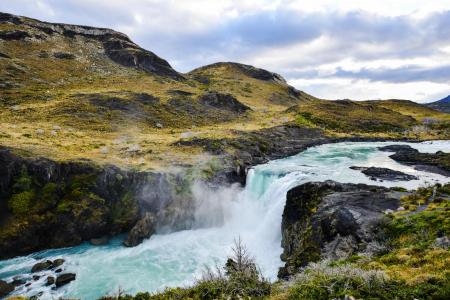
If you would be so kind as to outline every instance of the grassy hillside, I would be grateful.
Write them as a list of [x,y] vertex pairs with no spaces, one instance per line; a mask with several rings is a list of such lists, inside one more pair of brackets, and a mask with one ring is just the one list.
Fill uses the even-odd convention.
[[286,110],[293,114],[296,122],[300,126],[318,127],[324,129],[331,135],[345,136],[354,135],[378,137],[417,138],[421,139],[450,138],[450,115],[445,114],[413,102],[397,100],[355,102],[348,100],[331,101],[321,100],[312,100],[303,102]]
[[[439,120],[449,120],[448,116],[410,102],[334,103],[317,99],[288,85],[280,75],[250,66],[234,63],[219,63],[199,68],[185,74],[178,73],[164,60],[135,44],[125,35],[112,30],[61,24],[53,24],[7,14],[0,14],[0,144],[58,160],[89,158],[100,163],[110,163],[125,167],[143,169],[158,169],[179,164],[193,164],[206,159],[200,147],[178,147],[173,145],[181,139],[202,138],[214,139],[239,137],[243,133],[294,122],[300,126],[324,128],[329,135],[352,135],[357,134],[398,137],[430,117]],[[420,138],[437,138],[448,137],[447,125],[439,123],[438,128],[419,134]],[[251,108],[244,111],[233,111],[236,106],[243,105]],[[417,137],[416,133],[407,133],[412,137]]]
[[[212,66],[186,74],[180,79],[149,71],[138,66],[125,66],[112,60],[107,54],[104,37],[113,34],[122,43],[128,43],[128,38],[122,34],[102,29],[97,33],[100,37],[87,34],[64,34],[64,25],[43,23],[35,20],[3,14],[0,20],[0,81],[2,85],[0,100],[0,143],[9,146],[57,159],[90,158],[101,162],[141,168],[157,168],[171,164],[191,162],[195,164],[195,149],[188,151],[170,145],[182,137],[198,136],[213,137],[233,136],[230,130],[254,130],[279,124],[287,121],[278,116],[289,106],[282,103],[272,105],[275,96],[289,100],[289,104],[301,101],[296,92],[282,80],[274,81],[254,78],[248,75],[232,71],[217,70]],[[225,94],[230,94],[243,104],[252,108],[246,113],[237,113],[202,103],[199,98],[210,91],[218,91]],[[225,78],[226,85],[220,82],[221,77]],[[83,31],[77,27],[73,31]]]

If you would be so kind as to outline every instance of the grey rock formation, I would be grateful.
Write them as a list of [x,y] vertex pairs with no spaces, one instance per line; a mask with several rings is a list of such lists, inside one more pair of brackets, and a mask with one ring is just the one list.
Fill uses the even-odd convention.
[[155,231],[155,218],[151,213],[146,213],[143,218],[138,221],[135,226],[131,229],[126,238],[123,244],[128,247],[132,247],[136,246],[141,243],[144,239],[149,238]]
[[401,194],[385,188],[360,184],[343,184],[331,181],[306,183],[288,191],[286,204],[284,209],[282,221],[282,244],[283,250],[282,259],[287,264],[279,271],[279,277],[287,277],[295,273],[308,263],[322,259],[338,259],[348,257],[357,252],[365,251],[368,245],[374,241],[376,226],[383,220],[385,210],[390,209],[395,210],[400,204],[400,198]]
[[72,273],[65,273],[63,274],[62,274],[57,277],[55,282],[56,286],[56,287],[60,287],[67,284],[76,279],[76,274]]

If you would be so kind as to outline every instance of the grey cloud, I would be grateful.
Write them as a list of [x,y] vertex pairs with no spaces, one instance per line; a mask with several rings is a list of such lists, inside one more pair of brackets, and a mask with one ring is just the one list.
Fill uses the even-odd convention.
[[[341,13],[333,11],[310,13],[287,10],[282,8],[266,11],[255,9],[255,13],[247,13],[234,17],[224,17],[211,24],[206,24],[202,30],[183,30],[183,24],[188,25],[195,21],[188,15],[174,15],[168,2],[152,3],[144,1],[132,1],[118,5],[112,5],[106,1],[96,2],[84,0],[77,1],[43,0],[56,14],[52,15],[38,9],[36,2],[21,0],[0,3],[0,10],[26,15],[51,21],[74,23],[113,28],[117,30],[121,28],[131,28],[131,38],[145,48],[155,52],[169,61],[180,71],[187,71],[196,67],[218,61],[236,61],[246,63],[249,57],[263,57],[265,51],[291,45],[305,45],[322,36],[328,36],[332,41],[331,45],[326,45],[308,57],[291,57],[282,65],[261,65],[290,78],[316,78],[325,76],[318,73],[318,66],[329,63],[335,63],[347,58],[359,61],[394,58],[399,59],[422,57],[431,57],[440,53],[439,47],[450,45],[450,10],[432,14],[423,19],[415,19],[408,16],[388,17],[360,11]],[[450,66],[443,66],[435,68],[426,68],[422,66],[409,66],[396,69],[363,69],[357,72],[345,71],[344,65],[332,76],[339,77],[398,83],[423,80],[437,82],[450,82]],[[141,25],[133,17],[133,12],[139,12],[148,21]],[[152,22],[156,18],[159,22]]]

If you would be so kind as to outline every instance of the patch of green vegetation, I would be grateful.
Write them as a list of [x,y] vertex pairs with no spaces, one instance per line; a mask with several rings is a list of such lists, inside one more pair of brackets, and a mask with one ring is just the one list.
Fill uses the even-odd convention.
[[12,211],[14,215],[25,215],[30,212],[30,208],[32,207],[34,196],[35,198],[35,193],[32,191],[22,191],[24,192],[17,193],[12,195],[8,202],[8,206],[11,211]]
[[307,112],[302,112],[297,115],[296,120],[297,125],[302,126],[311,127],[315,127],[315,124],[311,121],[312,117],[311,113]]
[[137,214],[138,207],[136,202],[131,191],[127,191],[121,198],[119,202],[113,204],[111,208],[111,220],[113,224],[118,230],[120,232],[127,228],[134,219]]
[[308,299],[315,300],[342,299],[351,296],[357,299],[433,299],[448,299],[450,292],[449,283],[448,279],[425,282],[412,287],[401,280],[390,279],[382,271],[366,270],[350,265],[346,265],[335,267],[324,264],[312,264],[300,275],[296,279],[292,287],[284,294],[282,299]]

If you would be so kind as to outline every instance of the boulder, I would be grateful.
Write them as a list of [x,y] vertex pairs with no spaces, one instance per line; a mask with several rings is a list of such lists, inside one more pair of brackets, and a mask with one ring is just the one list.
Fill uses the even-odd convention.
[[141,243],[144,239],[149,238],[155,231],[155,217],[150,213],[146,213],[143,218],[141,218],[131,230],[128,235],[123,244],[128,247],[132,247],[136,246]]
[[72,273],[63,273],[56,278],[56,283],[55,281],[56,287],[60,287],[67,284],[76,279],[76,274]]
[[47,279],[46,285],[49,286],[49,285],[53,285],[55,282],[55,278],[52,276],[48,276]]
[[0,280],[0,297],[4,297],[13,291],[14,291],[15,288],[14,285],[8,283],[2,280]]
[[437,237],[434,242],[433,245],[434,248],[439,248],[447,250],[450,249],[450,238],[447,236],[443,236],[441,237]]
[[53,262],[49,260],[45,260],[47,261],[44,261],[34,264],[31,270],[32,273],[39,272],[44,270],[51,269],[53,264]]
[[62,265],[65,261],[64,259],[57,259],[53,261],[52,264],[51,268],[54,269],[52,268],[56,268]]
[[22,285],[24,285],[26,282],[26,280],[20,277],[14,277],[12,282],[10,284],[16,287]]

